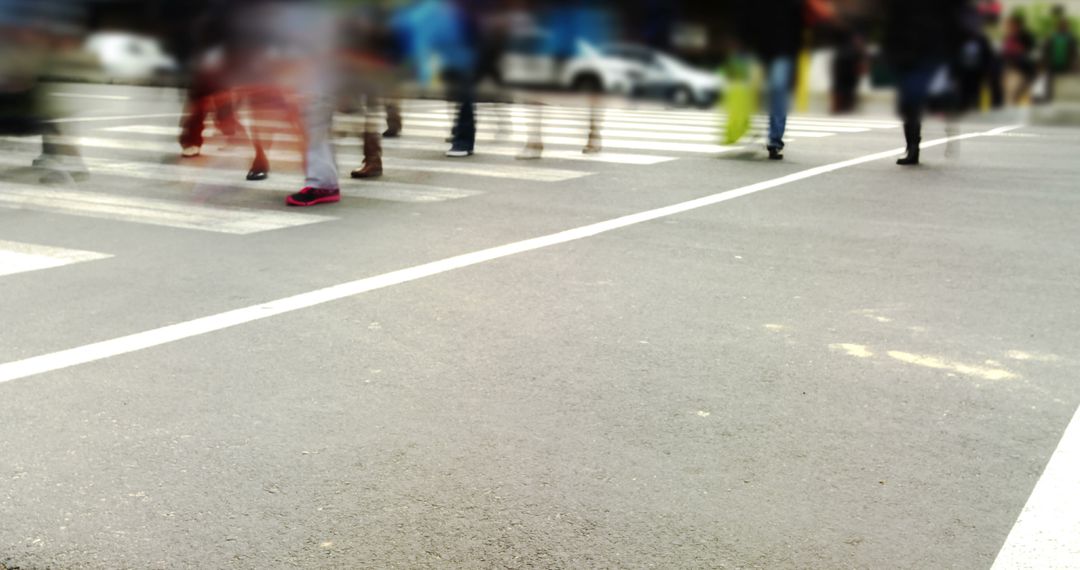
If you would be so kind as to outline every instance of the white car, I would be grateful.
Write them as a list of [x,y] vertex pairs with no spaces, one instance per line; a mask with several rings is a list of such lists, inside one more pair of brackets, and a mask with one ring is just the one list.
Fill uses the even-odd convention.
[[84,45],[84,50],[97,58],[106,74],[112,77],[130,79],[149,78],[162,74],[176,72],[178,68],[176,60],[165,52],[158,40],[152,37],[123,32],[99,32],[88,37]]
[[622,58],[608,56],[587,41],[578,40],[576,56],[560,61],[547,50],[547,36],[540,32],[513,38],[506,53],[501,58],[498,65],[500,83],[523,87],[571,89],[577,91],[628,94],[633,92],[642,72],[640,65]]
[[615,44],[604,48],[604,53],[609,57],[635,63],[639,66],[641,76],[635,87],[635,94],[660,97],[677,106],[695,105],[703,108],[712,106],[722,94],[725,86],[723,81],[718,75],[691,66],[669,55],[643,46],[623,44]]

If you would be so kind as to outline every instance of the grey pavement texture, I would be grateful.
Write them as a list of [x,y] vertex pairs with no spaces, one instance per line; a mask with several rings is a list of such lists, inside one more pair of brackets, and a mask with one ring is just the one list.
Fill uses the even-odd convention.
[[[922,167],[904,170],[882,159],[709,207],[113,358],[0,384],[0,568],[989,568],[1080,400],[1079,130],[1039,126],[928,150]],[[368,184],[430,184],[479,192],[466,198],[426,204],[350,199],[309,212],[337,220],[240,236],[0,207],[0,239],[109,253],[113,258],[0,277],[0,363],[19,360],[671,204],[902,145],[899,128],[794,141],[781,164],[744,153],[688,156],[657,165],[633,166],[548,159],[525,164],[478,150],[469,164],[586,170],[591,175],[555,183],[402,170]],[[78,86],[67,89],[132,94],[131,102],[80,100],[78,109],[103,116],[176,112],[175,92],[131,87]],[[95,173],[76,190],[184,201],[205,188]],[[278,211],[285,192],[243,189],[210,195],[208,204]],[[177,123],[166,117],[72,124],[75,134],[97,137],[105,125]],[[146,151],[86,149],[85,155],[146,161]],[[388,148],[389,156],[439,161],[435,152]],[[1002,123],[973,117],[958,129],[978,133]],[[27,169],[10,167],[0,186],[31,179]],[[925,138],[944,136],[942,124],[931,122]]]

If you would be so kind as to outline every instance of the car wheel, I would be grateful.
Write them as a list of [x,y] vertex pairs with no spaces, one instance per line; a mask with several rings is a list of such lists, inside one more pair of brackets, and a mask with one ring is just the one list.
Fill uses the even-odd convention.
[[670,97],[671,102],[674,106],[681,107],[685,107],[691,105],[694,99],[693,94],[689,88],[685,86],[679,86],[672,90]]
[[572,87],[575,91],[589,93],[600,93],[602,90],[602,85],[600,80],[597,76],[590,74],[584,74],[576,77],[572,83]]

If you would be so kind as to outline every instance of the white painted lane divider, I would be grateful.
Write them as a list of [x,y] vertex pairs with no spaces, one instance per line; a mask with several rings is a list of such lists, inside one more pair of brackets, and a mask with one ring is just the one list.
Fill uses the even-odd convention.
[[0,276],[52,268],[88,261],[104,259],[112,257],[112,255],[88,251],[61,248],[32,244],[0,240]]
[[[0,364],[0,383],[24,378],[134,352],[350,297],[373,291],[520,254],[587,238],[619,229],[691,211],[848,168],[900,155],[905,149],[893,149],[856,158],[804,170],[766,181],[676,204],[633,214],[572,229],[469,253],[255,305],[69,349],[11,362]],[[961,135],[924,142],[923,149],[954,141],[1001,134],[1020,127],[1008,126],[984,132]]]
[[1069,424],[994,562],[991,570],[1017,570],[1080,569],[1080,408],[1078,408]]
[[143,197],[126,197],[87,191],[58,190],[37,186],[5,183],[0,185],[0,206],[61,214],[229,234],[244,235],[329,221],[338,218],[290,211],[260,210],[197,205]]

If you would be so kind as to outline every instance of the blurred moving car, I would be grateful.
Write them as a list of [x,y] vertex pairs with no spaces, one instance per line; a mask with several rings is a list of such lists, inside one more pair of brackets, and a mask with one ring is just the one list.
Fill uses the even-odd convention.
[[640,80],[636,83],[634,90],[635,95],[661,98],[677,106],[687,106],[694,105],[704,108],[713,106],[722,94],[724,87],[722,79],[718,75],[691,66],[672,56],[644,46],[628,44],[614,44],[604,48],[604,54],[610,58],[619,59],[639,65]]
[[570,89],[575,91],[631,95],[642,75],[641,66],[634,62],[621,58],[609,56],[585,40],[576,41],[576,54],[572,57],[561,59],[555,56],[549,48],[549,38],[544,32],[537,32],[512,38],[498,65],[499,81],[505,85],[535,88]]
[[132,79],[144,79],[176,72],[179,67],[177,61],[163,50],[159,41],[152,37],[125,32],[100,32],[89,35],[83,49],[97,57],[106,75],[117,78]]

